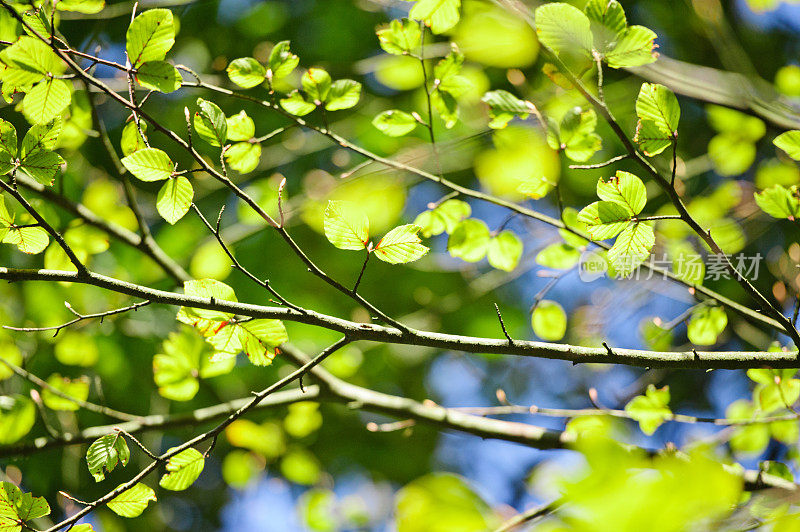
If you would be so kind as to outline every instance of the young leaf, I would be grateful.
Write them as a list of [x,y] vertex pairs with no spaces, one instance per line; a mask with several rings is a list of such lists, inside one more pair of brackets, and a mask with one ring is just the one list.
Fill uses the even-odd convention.
[[584,111],[579,106],[567,110],[559,125],[557,138],[553,132],[554,128],[548,128],[547,143],[554,149],[564,151],[565,155],[576,162],[585,162],[595,154],[601,147],[601,137],[595,133],[597,121],[596,113],[591,109]]
[[53,410],[64,411],[76,411],[80,408],[78,404],[74,402],[55,394],[51,388],[59,391],[71,397],[80,401],[86,401],[88,397],[90,382],[88,376],[84,376],[77,379],[71,379],[64,377],[56,373],[47,378],[47,382],[50,388],[44,388],[41,396],[45,406]]
[[20,153],[20,157],[24,159],[27,155],[35,153],[42,150],[52,150],[56,147],[58,138],[62,130],[62,122],[60,118],[56,118],[55,120],[47,124],[40,124],[32,126],[25,135],[21,144]]
[[514,270],[518,264],[523,252],[523,243],[513,232],[505,230],[490,240],[487,249],[487,258],[490,265],[495,268],[509,272]]
[[[0,484],[0,529],[4,532],[21,532],[24,522],[45,516],[50,513],[50,508],[44,497],[33,497],[31,493],[25,493],[12,483],[4,481]],[[32,527],[24,526],[26,530]]]
[[242,110],[237,114],[227,118],[227,132],[228,140],[233,141],[249,141],[255,134],[255,125],[253,120]]
[[615,176],[611,177],[607,182],[600,178],[597,184],[597,194],[600,199],[604,200],[617,202],[625,206],[629,211],[631,215],[637,215],[642,211],[646,204],[647,199],[645,186],[639,177],[633,174],[623,171],[617,171]]
[[174,171],[174,166],[168,155],[160,149],[152,148],[143,148],[121,159],[122,165],[136,177],[143,181],[158,181],[168,179],[171,177]]
[[542,44],[553,50],[556,54],[569,53],[575,53],[590,57],[593,44],[593,40],[589,18],[577,8],[568,4],[557,2],[543,5],[537,8],[535,12],[536,31]]
[[193,448],[189,448],[170,458],[166,466],[167,473],[163,475],[159,483],[162,488],[173,491],[181,491],[186,489],[191,486],[203,471],[205,462],[205,458],[200,452]]
[[800,160],[800,130],[793,130],[782,133],[773,140],[773,144],[785,152],[794,160]]
[[586,224],[587,230],[593,240],[603,240],[612,238],[621,232],[626,226],[632,215],[628,207],[614,201],[600,201],[591,204],[580,211],[578,217],[578,221]]
[[459,258],[467,262],[475,262],[479,261],[486,255],[489,242],[491,238],[490,232],[487,226],[483,221],[476,219],[466,219],[457,225],[450,235],[448,242],[448,251],[451,256]]
[[288,336],[282,321],[271,319],[258,319],[244,322],[238,326],[238,334],[241,347],[252,364],[259,366],[270,365],[276,353],[275,348],[288,341]]
[[194,129],[201,138],[213,146],[223,147],[227,140],[227,124],[225,115],[219,107],[211,102],[198,97],[197,103],[201,110],[194,114]]
[[611,249],[608,252],[608,259],[619,274],[625,275],[635,270],[649,255],[652,248],[655,243],[655,238],[653,230],[649,224],[640,222],[629,225],[620,233]]
[[654,41],[658,36],[651,30],[642,26],[629,26],[613,48],[613,49],[605,53],[604,58],[608,65],[613,68],[624,68],[635,67],[645,65],[656,61],[658,54],[654,51],[657,46]]
[[460,19],[460,12],[461,0],[418,0],[416,4],[411,8],[409,15],[411,19],[423,21],[426,25],[430,27],[432,32],[436,34],[444,33],[456,25]]
[[22,252],[28,254],[37,254],[45,250],[49,242],[49,236],[46,230],[41,227],[36,226],[34,227],[23,227],[10,229],[3,239],[3,243],[13,244]]
[[348,202],[330,200],[325,210],[323,226],[326,237],[336,248],[347,250],[360,250],[365,248],[369,241],[369,221],[366,215],[360,212],[354,212],[354,206]]
[[151,9],[137,16],[130,25],[126,34],[126,49],[129,61],[136,68],[149,61],[161,61],[166,57],[166,53],[171,49],[174,43],[175,31],[172,13],[167,9]]
[[146,508],[150,501],[157,501],[154,491],[149,487],[141,483],[138,483],[131,488],[123,492],[115,497],[107,503],[108,508],[121,517],[131,518],[138,517]]
[[59,79],[50,78],[38,84],[24,96],[22,104],[23,112],[27,120],[33,124],[44,124],[51,121],[62,113],[67,107],[71,100],[71,90],[66,81]]
[[758,206],[766,213],[775,218],[785,218],[793,221],[800,216],[800,191],[796,185],[789,188],[779,185],[775,185],[753,195]]
[[533,311],[531,319],[534,332],[542,340],[554,342],[562,339],[566,333],[567,325],[567,317],[565,312],[561,305],[554,301],[548,300],[541,300]]
[[341,79],[336,81],[331,85],[329,93],[326,100],[325,109],[329,111],[333,111],[347,109],[354,107],[358,102],[360,98],[362,87],[360,83],[350,79]]
[[672,417],[672,413],[668,405],[670,400],[670,394],[668,385],[658,390],[653,384],[649,384],[644,396],[638,396],[633,399],[625,406],[625,410],[634,420],[638,421],[642,432],[648,435],[652,435],[661,424]]
[[[121,137],[120,145],[123,155],[127,156],[139,150],[147,147],[145,140],[139,132],[135,122],[131,120],[131,121],[127,123],[123,129]],[[147,123],[141,120],[139,126],[146,136]]]
[[398,110],[388,110],[379,114],[373,119],[372,124],[379,130],[385,134],[392,137],[398,137],[406,135],[415,129],[418,123],[413,116],[405,112]]
[[175,67],[166,61],[148,61],[137,68],[136,78],[139,84],[148,89],[159,91],[163,93],[169,93],[179,89],[183,81],[181,75]]
[[720,307],[712,307],[704,306],[694,311],[688,323],[687,332],[689,341],[696,345],[712,345],[717,342],[717,338],[723,331],[727,324],[727,316],[724,309]]
[[547,268],[558,269],[568,269],[573,267],[580,260],[581,252],[574,247],[566,243],[556,243],[548,246],[540,251],[535,258],[536,263]]
[[231,81],[241,87],[246,89],[254,87],[259,85],[265,81],[267,74],[266,68],[255,59],[251,57],[234,59],[227,67],[227,72]]
[[16,442],[28,433],[34,425],[36,418],[36,408],[33,401],[22,395],[13,395],[11,396],[0,396],[0,444],[10,444]]
[[61,166],[64,162],[61,156],[51,151],[45,151],[41,150],[30,153],[20,160],[20,169],[40,183],[46,186],[51,186]]
[[524,120],[535,108],[531,102],[518,99],[515,95],[503,90],[496,90],[485,93],[481,100],[489,106],[489,114],[492,119],[488,127],[495,129],[503,129],[513,117],[518,117]]
[[281,41],[274,46],[270,54],[268,61],[268,65],[267,76],[272,80],[286,77],[296,68],[299,63],[299,57],[293,54],[290,50],[290,45],[289,41]]
[[374,253],[379,260],[393,264],[401,264],[416,261],[428,252],[429,248],[421,244],[421,240],[418,234],[420,227],[412,224],[407,224],[395,228],[390,231],[379,241],[374,250]]
[[307,96],[317,105],[327,100],[329,92],[331,88],[331,78],[327,71],[317,68],[310,68],[303,76],[301,80],[302,86]]
[[[188,296],[203,298],[207,298],[215,301],[227,301],[236,302],[237,298],[233,289],[224,283],[213,279],[203,279],[199,280],[193,280],[184,282],[184,293]],[[179,320],[190,325],[195,326],[195,319],[210,320],[216,322],[228,321],[233,317],[233,313],[203,309],[182,307],[178,317]],[[211,325],[217,328],[219,323]]]
[[10,122],[0,119],[0,163],[2,166],[0,173],[5,174],[13,167],[13,161],[16,157],[17,153],[17,133],[15,127]]
[[295,116],[305,116],[316,109],[316,104],[306,101],[305,97],[297,90],[295,90],[288,95],[287,97],[280,100],[281,107],[289,113]]
[[231,358],[218,362],[211,362],[204,338],[189,329],[185,328],[178,332],[172,332],[162,344],[161,351],[153,357],[153,366],[154,382],[159,388],[159,395],[173,401],[187,401],[192,399],[196,394],[199,388],[198,378],[208,378],[229,373],[234,367],[235,359]]
[[125,467],[130,459],[130,452],[127,444],[122,434],[118,432],[109,434],[105,435],[94,441],[87,450],[86,459],[89,471],[97,482],[104,480],[106,471],[109,472],[113,471],[118,463]]
[[471,85],[469,81],[464,77],[460,75],[465,58],[456,45],[452,43],[450,53],[437,63],[434,68],[434,83],[437,93],[446,93],[454,97],[458,97],[469,89]]
[[158,193],[156,205],[159,214],[169,223],[173,225],[187,213],[191,206],[193,198],[193,187],[187,178],[183,176],[177,176],[166,181]]
[[639,121],[636,134],[635,141],[639,143],[646,155],[653,156],[660,153],[674,142],[680,118],[680,108],[676,97],[667,87],[657,84],[644,83],[637,98],[636,110]]
[[533,199],[542,199],[553,187],[552,183],[543,176],[542,176],[524,180],[518,187],[517,191]]
[[584,11],[591,23],[594,45],[597,50],[604,53],[611,49],[627,28],[627,21],[625,13],[620,3],[616,0],[589,0],[586,4]]
[[41,80],[46,74],[59,75],[64,73],[66,66],[47,44],[37,38],[28,36],[22,36],[13,44],[0,52],[0,62],[6,66],[0,77],[4,83],[17,87],[30,86]]
[[231,168],[243,174],[248,173],[256,169],[260,161],[261,153],[262,149],[260,143],[239,142],[227,149],[225,153],[225,158]]
[[381,48],[387,52],[394,55],[406,55],[411,53],[419,47],[421,42],[421,30],[419,24],[415,21],[407,19],[392,20],[388,27],[378,30],[377,33]]
[[463,201],[450,198],[434,209],[419,214],[413,223],[421,228],[420,233],[425,238],[440,234],[444,232],[451,233],[460,222],[471,215],[471,206],[467,203]]

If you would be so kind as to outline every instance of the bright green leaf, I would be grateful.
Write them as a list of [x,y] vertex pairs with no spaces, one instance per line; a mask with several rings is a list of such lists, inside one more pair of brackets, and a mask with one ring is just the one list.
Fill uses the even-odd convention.
[[523,253],[523,242],[512,232],[507,230],[501,232],[490,240],[487,247],[487,258],[490,265],[495,268],[505,271],[512,271],[516,268]]
[[381,47],[387,52],[394,55],[404,55],[412,53],[420,46],[421,40],[421,30],[419,24],[415,21],[407,19],[392,20],[388,27],[378,30],[377,34]]
[[557,2],[545,4],[537,8],[535,12],[536,30],[542,44],[551,49],[558,54],[567,53],[575,53],[590,56],[593,45],[593,40],[589,18],[577,8],[568,4]]
[[219,107],[211,102],[198,97],[197,103],[201,110],[194,114],[194,129],[201,138],[213,146],[224,146],[227,140],[227,123],[225,115]]
[[173,225],[187,213],[191,206],[194,194],[193,187],[187,178],[183,176],[177,176],[166,181],[158,193],[156,205],[159,214],[169,223]]
[[800,130],[794,130],[785,132],[779,135],[773,140],[773,144],[785,152],[793,159],[800,160]]
[[167,9],[151,9],[137,16],[130,25],[126,34],[126,49],[130,63],[137,68],[148,61],[162,61],[175,42],[175,31],[172,13]]
[[174,171],[174,164],[166,153],[159,149],[153,148],[143,148],[121,159],[121,161],[127,170],[131,172],[134,176],[143,181],[158,181],[168,179],[171,177]]
[[118,463],[126,467],[130,457],[130,452],[127,444],[122,434],[118,432],[114,432],[103,436],[93,442],[87,450],[86,457],[88,468],[97,483],[105,479],[105,472],[109,472],[113,471]]
[[33,124],[44,124],[51,121],[62,113],[68,106],[71,100],[71,90],[66,81],[59,79],[50,78],[38,84],[24,96],[22,104],[23,106],[23,112],[27,120]]
[[325,210],[323,226],[326,237],[336,248],[347,250],[360,250],[365,248],[369,241],[369,220],[365,214],[355,211],[354,205],[344,201],[330,200]]
[[423,21],[426,25],[430,27],[432,32],[436,34],[444,33],[456,25],[460,19],[460,12],[461,0],[418,0],[416,4],[411,8],[409,15],[411,19]]
[[430,249],[423,245],[418,234],[420,227],[412,224],[407,224],[395,228],[389,231],[378,243],[375,247],[374,253],[379,260],[393,264],[401,264],[415,261],[425,255]]
[[476,262],[481,260],[486,255],[489,242],[491,238],[490,232],[487,226],[483,221],[476,219],[466,219],[459,223],[452,232],[448,241],[448,252],[454,257],[460,258],[467,262]]
[[[63,393],[79,401],[86,401],[89,394],[90,381],[88,376],[84,376],[77,379],[71,379],[64,377],[56,373],[47,378],[47,382],[50,387]],[[71,401],[56,394],[48,388],[43,388],[41,397],[45,405],[52,410],[69,411],[77,411],[80,407],[76,402]]]
[[141,483],[137,483],[131,488],[123,492],[115,497],[107,503],[108,508],[121,517],[131,518],[138,517],[146,508],[150,501],[157,501],[154,491],[149,487]]
[[251,88],[259,85],[265,81],[267,73],[265,67],[252,57],[245,57],[233,60],[227,67],[227,72],[231,81],[242,88]]
[[703,306],[693,312],[688,323],[687,332],[689,341],[696,345],[712,345],[716,343],[718,337],[723,331],[727,324],[727,316],[724,309],[720,307],[715,307]]
[[646,204],[647,199],[645,186],[641,179],[635,175],[624,171],[617,171],[616,174],[607,181],[600,178],[597,184],[597,195],[601,200],[612,201],[619,203],[626,207],[632,215],[637,215],[642,211]]
[[644,395],[635,397],[625,406],[625,410],[634,420],[638,421],[642,432],[648,435],[652,435],[661,424],[672,417],[672,413],[669,407],[670,395],[668,386],[658,389],[651,383],[647,389]]
[[578,217],[578,221],[586,224],[589,233],[593,240],[603,240],[614,237],[622,231],[627,225],[632,216],[628,207],[615,201],[600,201],[591,204],[580,211]]
[[411,115],[405,112],[398,110],[388,110],[376,115],[372,122],[376,128],[388,136],[397,137],[403,136],[413,131],[418,124],[415,118]]
[[790,220],[794,220],[800,216],[800,191],[796,185],[789,188],[779,185],[775,185],[753,195],[758,206],[766,213],[775,218],[785,218]]
[[170,93],[180,88],[183,80],[179,71],[172,65],[165,61],[148,61],[137,68],[136,78],[140,85],[148,89],[155,90],[165,93]]
[[165,489],[173,491],[181,491],[186,489],[192,485],[202,472],[205,464],[205,458],[200,452],[193,448],[189,448],[168,459],[166,467],[167,473],[161,477],[159,485]]
[[279,79],[288,76],[296,67],[299,63],[299,58],[290,51],[290,45],[289,41],[281,41],[274,46],[270,54],[268,61],[268,67],[267,76],[271,79]]
[[555,301],[547,300],[543,300],[538,303],[533,311],[531,319],[534,332],[538,337],[544,340],[553,342],[561,340],[566,333],[567,327],[567,316],[562,306]]

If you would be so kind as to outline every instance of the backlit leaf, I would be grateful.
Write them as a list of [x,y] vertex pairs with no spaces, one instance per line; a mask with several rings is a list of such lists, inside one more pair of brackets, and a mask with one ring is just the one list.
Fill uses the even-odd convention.
[[779,185],[775,185],[753,195],[758,206],[765,212],[771,216],[777,218],[785,218],[790,220],[794,220],[800,216],[800,191],[796,185],[789,188]]
[[165,93],[169,93],[179,89],[183,81],[181,75],[175,67],[166,61],[148,61],[137,68],[136,78],[139,84],[148,89],[155,90]]
[[59,79],[50,78],[38,84],[31,90],[27,93],[23,99],[23,112],[28,121],[34,124],[44,124],[51,121],[65,110],[71,101],[71,90],[66,81]]
[[536,30],[540,40],[543,44],[558,54],[566,53],[576,53],[589,56],[593,45],[592,35],[589,18],[577,8],[568,4],[558,2],[545,4],[536,9],[535,14]]
[[495,268],[506,271],[512,271],[516,268],[523,253],[523,242],[513,232],[506,230],[501,232],[490,240],[487,247],[487,258],[490,265]]
[[118,463],[126,467],[130,457],[130,452],[127,444],[122,434],[118,432],[114,432],[103,436],[93,442],[87,450],[86,458],[89,471],[97,482],[104,480],[106,472],[112,472]]
[[387,52],[394,55],[403,55],[411,53],[420,47],[421,39],[421,32],[419,24],[415,21],[407,19],[391,20],[388,27],[378,30],[377,34],[381,47]]
[[646,205],[647,198],[645,185],[636,175],[623,171],[617,171],[616,174],[607,181],[600,178],[597,184],[597,194],[600,199],[604,200],[617,202],[625,206],[632,215],[638,215]]
[[174,166],[168,155],[160,149],[152,148],[143,148],[121,159],[121,161],[127,170],[131,172],[134,176],[143,181],[158,181],[168,179],[171,177],[174,171]]
[[448,252],[454,257],[460,258],[467,262],[477,262],[484,258],[487,252],[487,248],[491,237],[488,227],[482,220],[474,219],[466,219],[459,223],[452,232],[448,241]]
[[10,444],[16,442],[28,433],[34,425],[36,417],[36,408],[33,401],[21,395],[13,395],[11,396],[0,396],[0,444]]
[[209,101],[198,97],[197,104],[200,109],[194,116],[194,129],[201,138],[213,146],[223,146],[227,140],[227,123],[225,115],[217,105]]
[[366,215],[355,210],[355,206],[345,201],[330,200],[325,210],[323,226],[326,237],[336,248],[347,250],[357,250],[364,249],[369,241],[369,221]]
[[411,19],[423,21],[426,25],[430,27],[432,32],[436,34],[440,34],[445,32],[457,24],[460,18],[460,12],[461,0],[418,0],[416,4],[411,8],[409,15]]
[[672,413],[669,407],[670,395],[668,386],[658,389],[651,383],[647,389],[644,395],[638,396],[634,398],[626,405],[625,410],[634,420],[638,421],[642,432],[648,435],[652,435],[659,426],[665,421],[671,418]]
[[426,254],[430,249],[423,245],[418,234],[420,227],[412,224],[407,224],[395,228],[389,231],[378,243],[375,247],[374,253],[378,259],[393,264],[398,264],[412,262],[417,260]]
[[187,178],[183,176],[177,176],[166,181],[158,193],[156,205],[158,212],[167,222],[173,225],[187,213],[191,206],[194,194],[193,187]]
[[251,88],[259,85],[265,81],[266,77],[266,70],[264,66],[260,64],[257,60],[251,57],[245,57],[233,60],[227,67],[227,72],[231,81],[241,87],[246,88]]
[[531,319],[534,332],[542,340],[555,342],[561,340],[566,333],[567,325],[567,316],[561,305],[554,301],[548,300],[541,300],[533,311]]
[[696,345],[714,345],[717,341],[718,336],[722,333],[727,324],[727,316],[724,309],[720,307],[715,307],[703,306],[693,312],[688,323],[687,332],[689,341]]
[[361,83],[350,79],[341,79],[332,83],[325,105],[325,110],[332,111],[347,109],[354,107],[358,102],[360,98],[362,88]]
[[147,486],[141,483],[137,483],[131,488],[118,495],[107,503],[108,508],[118,515],[128,518],[132,518],[140,516],[148,505],[150,501],[156,501],[157,499],[153,490]]
[[624,229],[632,216],[628,207],[614,201],[600,201],[591,204],[580,211],[578,217],[578,221],[586,224],[587,230],[593,240],[603,240],[614,237]]
[[173,491],[181,491],[186,489],[192,485],[202,472],[205,464],[205,458],[200,452],[193,448],[189,448],[168,459],[166,467],[167,473],[163,475],[159,483],[162,488]]
[[161,61],[166,57],[166,53],[171,49],[174,43],[175,31],[172,13],[167,9],[151,9],[137,16],[130,25],[126,34],[126,49],[130,63],[137,68],[144,63],[151,61]]

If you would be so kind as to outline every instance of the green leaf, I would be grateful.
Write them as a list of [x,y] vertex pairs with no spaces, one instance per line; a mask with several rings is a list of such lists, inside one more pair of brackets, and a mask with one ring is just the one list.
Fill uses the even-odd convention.
[[781,185],[775,185],[753,195],[758,206],[765,212],[774,218],[794,220],[800,216],[800,191],[797,185],[787,188]]
[[[50,387],[80,401],[84,401],[88,400],[90,382],[88,376],[83,376],[77,379],[72,379],[64,377],[57,373],[48,377],[47,382]],[[80,408],[78,404],[56,394],[48,388],[42,389],[42,399],[45,405],[52,410],[69,411],[76,411]]]
[[655,238],[652,226],[646,223],[635,223],[626,227],[620,234],[612,247],[608,252],[608,259],[619,274],[626,275],[636,269],[650,254],[650,252],[655,243]]
[[693,312],[687,326],[687,333],[689,341],[696,345],[701,345],[705,346],[715,344],[719,335],[723,332],[727,324],[727,316],[724,309],[720,307],[713,307],[703,306]]
[[411,115],[405,112],[398,110],[388,110],[376,115],[372,122],[375,127],[386,135],[393,137],[398,137],[403,136],[413,131],[418,124],[415,118]]
[[[12,483],[4,481],[0,484],[0,529],[4,532],[21,532],[24,522],[45,516],[50,513],[50,508],[44,497],[33,497],[31,493],[25,493]],[[33,527],[23,526],[27,530]]]
[[537,8],[535,12],[536,31],[541,43],[559,55],[563,53],[575,53],[590,57],[593,44],[593,40],[589,18],[577,8],[568,4],[557,2],[543,5]]
[[67,107],[71,100],[71,90],[66,81],[59,79],[50,78],[38,84],[24,96],[22,104],[23,112],[27,120],[33,124],[44,124],[51,121],[62,113]]
[[257,168],[260,162],[261,153],[262,149],[260,143],[240,142],[233,145],[225,151],[225,158],[231,168],[243,174],[251,172]]
[[502,129],[515,117],[526,119],[529,113],[533,112],[535,108],[531,102],[518,99],[515,95],[503,90],[496,90],[485,93],[481,100],[489,106],[489,113],[491,120],[489,127],[495,129]]
[[423,245],[418,234],[420,227],[412,224],[407,224],[395,228],[389,231],[378,243],[373,251],[376,257],[381,260],[393,264],[401,264],[415,261],[425,255],[430,249]]
[[229,141],[247,141],[254,137],[255,133],[255,125],[253,120],[242,110],[237,114],[227,118],[227,136]]
[[127,170],[131,172],[134,176],[143,181],[157,181],[169,179],[172,175],[174,171],[174,164],[166,153],[159,149],[153,148],[143,148],[121,159],[121,161]]
[[43,37],[52,37],[52,30],[48,14],[41,8],[38,9],[26,11],[21,14],[25,23],[30,28],[23,26],[23,30],[29,35],[36,38],[36,34]]
[[564,150],[566,156],[577,162],[585,162],[595,154],[601,147],[601,137],[595,133],[597,121],[596,113],[591,109],[584,111],[579,107],[573,107],[566,112],[559,125],[557,139],[551,134],[552,130],[548,130],[548,143],[553,149]]
[[[13,159],[15,159],[17,154],[17,133],[15,127],[10,122],[0,119],[0,164],[2,164],[2,173],[4,174],[8,172],[13,165]],[[8,166],[9,170],[5,170]]]
[[312,68],[307,70],[301,78],[301,82],[303,89],[308,97],[315,105],[319,105],[327,100],[329,92],[331,88],[331,78],[327,71],[317,68]]
[[457,122],[459,117],[459,109],[457,99],[450,93],[437,90],[432,95],[432,103],[434,108],[444,122],[446,129],[452,129]]
[[288,76],[296,67],[299,63],[299,57],[290,52],[290,41],[281,41],[276,44],[271,51],[267,66],[268,66],[267,76],[271,79],[279,79]]
[[466,479],[450,473],[430,473],[412,481],[397,492],[395,503],[396,532],[434,532],[430,524],[441,523],[440,531],[476,532],[496,529],[499,524],[492,508],[469,484]]
[[651,30],[642,26],[629,26],[623,35],[617,42],[613,49],[605,53],[604,58],[608,65],[613,68],[625,68],[641,66],[652,63],[657,59],[658,54],[654,51],[657,46],[654,41],[658,36]]
[[625,31],[627,27],[627,21],[625,13],[620,3],[616,0],[589,0],[586,4],[584,11],[591,23],[594,45],[595,48],[603,54],[613,48],[617,41]]
[[754,142],[762,138],[766,132],[766,126],[763,120],[736,110],[716,105],[708,105],[707,112],[709,123],[716,131],[733,135],[737,138],[748,141]]
[[205,458],[200,452],[193,448],[189,448],[170,458],[166,466],[167,473],[163,475],[159,483],[162,488],[173,491],[181,491],[186,489],[191,486],[203,471],[205,463]]
[[327,205],[324,214],[323,226],[326,237],[336,248],[347,250],[360,250],[365,248],[369,241],[369,221],[366,215],[359,211],[355,211],[354,205],[349,202],[330,200]]
[[61,156],[51,151],[35,151],[25,156],[20,162],[21,164],[20,169],[40,183],[46,186],[51,186],[61,166],[64,162]]
[[314,103],[308,102],[305,98],[299,91],[295,90],[288,95],[287,97],[280,100],[280,104],[283,109],[295,116],[304,116],[315,110],[316,106]]
[[[188,296],[203,298],[207,298],[216,301],[223,301],[236,302],[237,298],[233,289],[224,283],[213,279],[203,279],[199,280],[193,280],[184,282],[184,293]],[[232,318],[234,314],[221,311],[182,307],[184,314],[189,317],[199,318],[204,320],[221,321],[226,321]],[[180,320],[194,326],[194,322],[190,320],[186,321]],[[182,315],[179,311],[179,321]]]
[[501,232],[490,240],[487,247],[487,258],[490,265],[495,268],[508,272],[512,271],[517,267],[523,252],[523,242],[512,232],[507,230]]
[[387,52],[394,55],[407,55],[418,49],[421,43],[421,29],[417,22],[408,19],[392,20],[388,27],[376,31],[381,48]]
[[517,191],[533,199],[541,199],[553,188],[552,184],[545,176],[527,179],[518,186]]
[[621,232],[627,225],[632,215],[628,207],[615,201],[600,201],[593,203],[581,210],[578,216],[578,221],[586,224],[587,230],[593,240],[603,240],[612,238]]
[[233,60],[227,67],[227,72],[231,81],[237,85],[245,89],[254,87],[259,85],[266,80],[267,72],[265,68],[255,59],[251,57],[245,57]]
[[156,205],[159,214],[169,223],[173,225],[187,213],[191,206],[194,192],[191,184],[187,178],[183,176],[177,176],[166,181],[158,193]]
[[46,230],[39,226],[31,227],[11,228],[7,233],[3,239],[3,243],[16,245],[21,252],[28,254],[37,254],[43,251],[47,246],[49,242],[49,236]]
[[448,241],[448,251],[451,256],[459,258],[467,262],[477,262],[484,258],[487,252],[487,248],[491,237],[490,232],[487,226],[483,221],[476,219],[466,219],[459,223],[452,232]]
[[[134,152],[147,147],[145,140],[139,132],[139,130],[133,120],[132,120],[126,124],[122,132],[120,144],[123,155],[128,156]],[[146,136],[147,123],[143,121],[140,121],[140,127],[142,131]]]
[[22,142],[20,152],[20,157],[24,159],[28,155],[44,150],[52,150],[56,147],[58,138],[62,130],[62,122],[60,118],[56,118],[55,120],[47,124],[40,124],[32,126],[25,135]]
[[669,407],[670,394],[668,385],[658,390],[653,384],[649,384],[647,389],[644,395],[635,397],[625,406],[625,410],[631,417],[638,422],[642,431],[648,435],[652,435],[659,426],[665,421],[669,420],[672,416],[672,412]]
[[556,243],[548,246],[540,251],[535,258],[537,264],[548,268],[559,269],[567,269],[571,268],[577,264],[580,258],[581,254],[579,250],[567,243]]
[[28,433],[34,425],[36,417],[36,408],[33,402],[29,399],[21,395],[14,395],[10,396],[0,396],[0,444],[10,444],[16,442]]
[[561,305],[554,301],[548,300],[543,300],[538,303],[533,311],[531,319],[534,332],[542,340],[554,342],[562,339],[566,333],[567,325],[567,317],[565,312]]
[[180,88],[183,80],[181,75],[175,67],[166,61],[148,61],[137,68],[136,78],[139,84],[148,89],[159,91],[163,93],[170,93]]
[[643,83],[636,101],[636,112],[640,121],[637,130],[635,139],[640,145],[646,155],[651,156],[657,155],[672,144],[677,134],[677,130],[680,118],[680,108],[674,93],[664,86],[659,84]]
[[[738,454],[757,454],[762,452],[766,448],[769,443],[770,435],[770,431],[767,425],[759,423],[739,426],[735,428],[730,440],[731,449]],[[750,401],[744,400],[738,400],[729,405],[726,411],[726,418],[735,421],[751,421],[757,418],[754,406]]]
[[115,497],[107,503],[108,508],[121,517],[132,518],[137,517],[143,513],[150,501],[157,501],[154,491],[149,487],[141,483],[138,483],[131,488],[125,491]]
[[628,209],[631,215],[637,215],[642,211],[646,204],[647,199],[645,186],[639,177],[628,172],[622,171],[617,171],[615,176],[611,177],[607,182],[600,178],[597,184],[597,194],[600,199],[620,203]]
[[420,234],[426,238],[445,232],[450,234],[460,222],[471,215],[471,206],[467,203],[463,201],[455,199],[451,199],[445,201],[432,210],[426,211],[422,213],[414,220],[414,225],[421,227]]
[[329,93],[326,100],[325,109],[329,111],[333,111],[347,109],[354,107],[358,102],[360,98],[362,87],[361,83],[350,79],[341,79],[336,81],[331,85]]
[[471,83],[464,77],[460,75],[465,58],[456,45],[452,43],[450,53],[437,63],[434,68],[434,86],[437,88],[435,92],[441,94],[446,93],[453,97],[458,97],[471,88]]
[[13,44],[0,52],[0,62],[7,66],[0,75],[3,83],[18,87],[30,86],[39,81],[47,74],[56,76],[64,73],[66,66],[47,44],[37,38],[28,36],[22,36]]
[[460,19],[460,14],[461,0],[418,0],[416,4],[411,8],[409,15],[411,19],[423,21],[429,27],[434,34],[441,34],[447,31],[456,25]]
[[275,348],[288,341],[288,335],[282,322],[274,319],[259,319],[242,322],[238,327],[239,341],[243,350],[252,364],[259,366],[270,365],[276,354]]
[[219,107],[211,102],[198,97],[197,103],[201,110],[194,114],[194,129],[200,137],[211,145],[220,147],[225,145],[227,138],[227,123],[225,115]]
[[794,130],[785,132],[779,135],[773,140],[773,144],[785,152],[794,160],[800,160],[800,130]]
[[171,49],[175,41],[175,31],[172,13],[167,9],[151,9],[137,16],[130,25],[126,34],[126,49],[129,61],[136,68],[147,62],[164,60],[167,52]]
[[775,379],[769,383],[757,385],[753,393],[753,396],[760,411],[765,414],[775,413],[782,411],[791,410],[800,396],[800,380],[791,378]]
[[103,436],[94,441],[87,450],[86,459],[89,471],[97,483],[105,479],[105,472],[112,472],[118,463],[125,467],[130,459],[130,452],[127,444],[122,434],[118,432],[114,432]]
[[179,332],[172,332],[162,344],[160,353],[155,355],[153,359],[153,366],[154,382],[159,388],[159,394],[168,399],[175,401],[187,401],[192,399],[196,394],[199,388],[198,378],[209,378],[228,373],[233,369],[236,359],[230,358],[217,362],[211,361],[206,345],[202,337],[190,329],[184,328]]
[[752,141],[741,138],[738,135],[730,133],[723,133],[713,137],[709,143],[708,148],[708,156],[712,163],[716,172],[723,176],[732,176],[739,175],[747,171],[755,161],[757,152],[755,144]]
[[[60,10],[77,12],[87,14],[96,14],[103,10],[105,6],[105,0],[60,0],[56,5],[56,9]],[[78,525],[72,529],[72,532],[85,532],[88,530],[92,530],[90,525]],[[90,526],[85,530],[78,530],[82,526]]]

